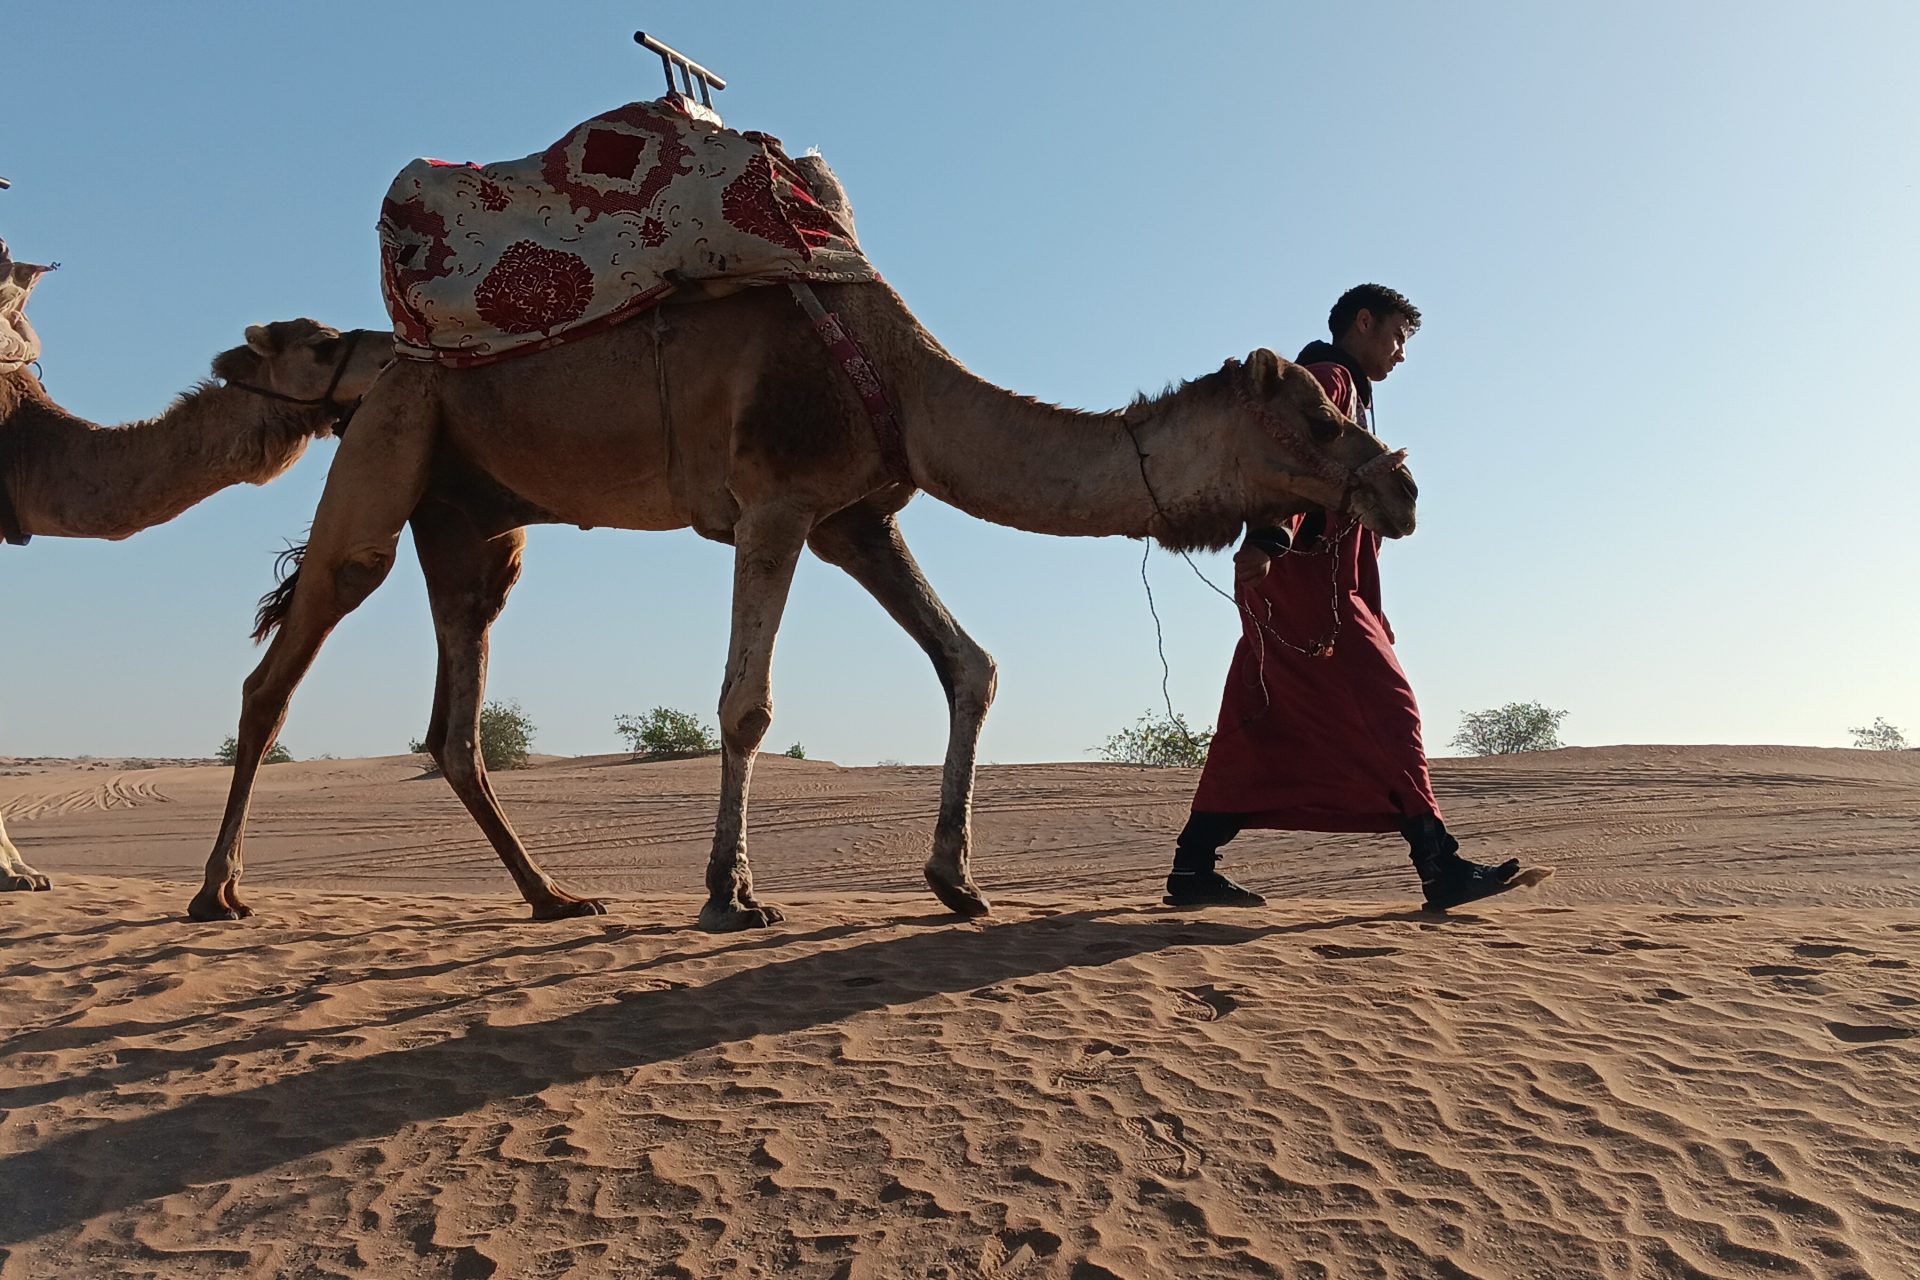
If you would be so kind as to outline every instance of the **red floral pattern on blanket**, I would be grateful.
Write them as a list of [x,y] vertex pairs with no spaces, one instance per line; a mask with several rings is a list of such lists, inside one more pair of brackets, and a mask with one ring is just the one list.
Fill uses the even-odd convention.
[[816,200],[776,138],[728,130],[668,100],[627,105],[582,123],[543,151],[522,159],[478,166],[416,160],[397,177],[381,209],[382,281],[401,356],[466,366],[576,338],[629,318],[678,290],[723,293],[739,287],[788,281],[859,282],[878,279],[846,228]]
[[550,333],[556,326],[581,317],[592,297],[594,273],[578,255],[548,249],[524,239],[510,246],[474,292],[479,316],[507,334]]
[[[575,209],[600,214],[620,211],[645,213],[662,190],[677,177],[688,173],[692,149],[680,139],[682,116],[660,112],[655,104],[635,103],[598,117],[558,140],[542,157],[542,174],[549,185],[569,198]],[[641,162],[647,157],[650,143],[653,157],[643,177],[640,173]]]
[[415,344],[430,340],[432,329],[431,320],[413,307],[409,299],[414,287],[448,275],[453,251],[447,240],[445,219],[416,200],[398,201],[389,196],[383,203],[379,224],[382,284],[398,337]]
[[813,245],[828,242],[839,230],[836,219],[816,202],[804,186],[774,172],[770,159],[764,154],[750,160],[745,170],[722,193],[722,212],[729,225],[796,253],[804,260],[811,260]]

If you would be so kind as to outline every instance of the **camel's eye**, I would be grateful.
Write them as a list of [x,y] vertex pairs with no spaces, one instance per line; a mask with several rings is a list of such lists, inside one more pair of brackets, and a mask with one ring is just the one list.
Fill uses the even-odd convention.
[[1321,443],[1330,443],[1340,434],[1341,424],[1336,420],[1316,416],[1310,419],[1310,430],[1314,439]]

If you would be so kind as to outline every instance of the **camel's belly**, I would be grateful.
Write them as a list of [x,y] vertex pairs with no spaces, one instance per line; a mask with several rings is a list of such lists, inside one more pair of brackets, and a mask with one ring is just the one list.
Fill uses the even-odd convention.
[[510,411],[498,401],[486,406],[463,406],[460,396],[449,397],[441,441],[467,466],[488,477],[516,497],[546,513],[553,523],[663,531],[687,526],[692,516],[687,503],[676,494],[676,462],[654,416],[619,403],[583,402],[565,395],[555,398],[538,417]]

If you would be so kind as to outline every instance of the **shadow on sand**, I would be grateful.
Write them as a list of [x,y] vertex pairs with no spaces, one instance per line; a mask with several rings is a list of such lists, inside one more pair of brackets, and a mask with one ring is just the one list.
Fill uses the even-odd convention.
[[[102,1124],[0,1160],[0,1185],[10,1189],[0,1245],[12,1245],[193,1186],[242,1177],[328,1150],[554,1086],[667,1061],[753,1036],[802,1031],[875,1010],[1073,968],[1102,965],[1178,946],[1227,947],[1284,934],[1331,930],[1384,920],[1429,920],[1416,912],[1393,911],[1284,925],[1236,925],[1185,915],[1116,910],[1055,914],[975,930],[931,929],[775,961],[697,985],[610,992],[603,1003],[536,1023],[502,1027],[478,1022],[437,1043],[312,1065],[299,1074],[245,1090],[193,1098],[166,1111]],[[658,966],[656,956],[596,976],[641,972]],[[97,1076],[73,1082],[82,1087],[114,1087]],[[321,1033],[305,1032],[287,1038],[306,1041]]]

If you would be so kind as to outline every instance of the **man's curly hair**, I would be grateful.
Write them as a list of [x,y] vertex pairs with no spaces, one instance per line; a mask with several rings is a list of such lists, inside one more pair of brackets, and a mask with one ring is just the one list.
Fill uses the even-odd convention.
[[1418,330],[1421,320],[1421,312],[1406,296],[1393,289],[1374,283],[1367,283],[1353,287],[1341,295],[1330,312],[1328,322],[1333,340],[1339,340],[1363,309],[1382,319],[1397,313],[1407,319],[1409,336]]

